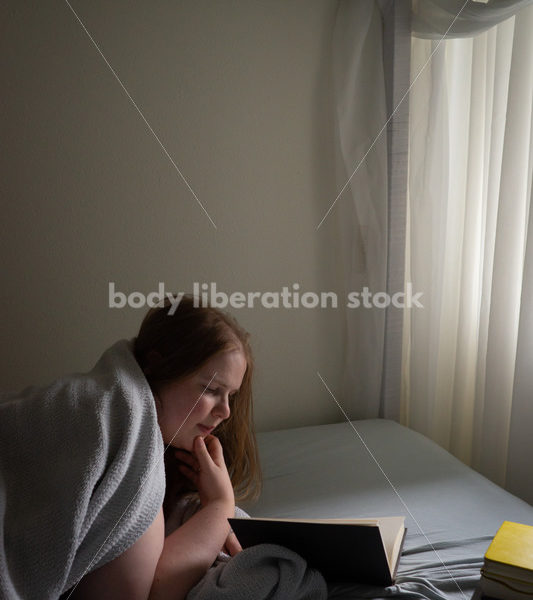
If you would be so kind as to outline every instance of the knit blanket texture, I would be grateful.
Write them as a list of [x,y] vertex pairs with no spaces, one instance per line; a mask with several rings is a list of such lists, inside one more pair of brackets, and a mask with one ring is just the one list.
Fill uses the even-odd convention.
[[45,387],[29,387],[18,393],[3,394],[0,398],[0,597],[7,600],[33,600],[56,599],[73,586],[87,573],[109,562],[134,544],[153,522],[163,502],[165,487],[162,438],[158,425],[153,395],[147,381],[132,352],[133,340],[120,340],[103,353],[91,372],[66,376]]

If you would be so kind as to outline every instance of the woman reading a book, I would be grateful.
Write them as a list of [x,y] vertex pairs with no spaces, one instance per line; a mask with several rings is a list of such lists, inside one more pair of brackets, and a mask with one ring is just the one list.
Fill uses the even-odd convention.
[[[235,516],[235,499],[253,498],[259,491],[260,471],[252,417],[252,383],[253,361],[247,334],[230,315],[211,307],[195,306],[193,298],[185,295],[172,313],[169,304],[149,310],[135,339],[119,341],[104,353],[91,372],[63,377],[44,388],[29,387],[17,394],[5,395],[0,403],[0,542],[5,551],[0,553],[0,597],[5,598],[35,598],[139,600],[183,599],[206,573],[222,549],[234,556],[241,548],[226,519]],[[165,526],[183,499],[194,498],[194,510],[171,527]]]
[[157,566],[150,598],[181,598],[178,589],[185,595],[210,567],[222,548],[232,555],[241,550],[238,540],[230,530],[227,519],[235,514],[235,494],[240,499],[253,497],[259,492],[260,474],[252,417],[252,383],[253,361],[247,333],[228,315],[214,308],[194,307],[192,299],[185,297],[181,302],[175,314],[168,317],[166,308],[152,311],[145,318],[135,344],[135,354],[154,393],[159,423],[164,443],[171,445],[165,456],[167,486],[162,514],[168,519],[173,509],[184,495],[197,492],[200,508],[187,522],[167,536]]

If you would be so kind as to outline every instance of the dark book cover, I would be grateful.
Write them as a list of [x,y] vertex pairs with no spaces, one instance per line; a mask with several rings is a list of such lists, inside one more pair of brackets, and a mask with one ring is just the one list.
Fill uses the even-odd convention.
[[243,548],[263,543],[270,543],[280,545],[292,550],[306,559],[308,565],[320,571],[326,580],[364,583],[385,586],[393,585],[406,530],[404,529],[397,560],[392,573],[389,568],[379,526],[338,523],[319,523],[296,521],[286,521],[251,519],[228,519]]

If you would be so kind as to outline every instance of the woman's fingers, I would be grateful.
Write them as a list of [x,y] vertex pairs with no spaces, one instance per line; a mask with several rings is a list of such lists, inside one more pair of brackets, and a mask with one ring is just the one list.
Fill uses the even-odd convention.
[[236,536],[233,532],[230,532],[226,540],[225,545],[227,552],[230,556],[234,556],[238,553],[242,551],[242,547],[239,542]]
[[214,436],[206,436],[205,440],[201,435],[194,438],[192,451],[188,452],[181,449],[175,449],[175,455],[178,461],[178,468],[183,475],[192,482],[198,491],[201,504],[205,506],[210,502],[217,500],[234,503],[233,487],[224,460],[222,447],[218,439]]
[[200,436],[197,437],[194,442],[194,452],[200,466],[208,468],[214,462],[216,466],[220,467],[223,461],[223,453],[221,445],[218,439],[215,436],[209,435],[205,437],[205,439]]
[[211,465],[211,461],[220,466],[223,461],[223,453],[221,445],[218,439],[215,436],[209,435],[204,438],[197,436],[193,443],[193,449],[192,453],[184,450],[178,449],[175,451],[175,455],[178,460],[186,464],[194,470],[199,472],[202,461],[205,468]]
[[188,452],[183,450],[177,450],[175,453],[176,458],[181,462],[186,464],[194,470],[198,470],[198,462],[195,456]]
[[[230,502],[234,502],[233,488],[223,457],[221,446],[219,440],[213,436],[206,436],[205,442],[201,435],[194,439],[193,450],[194,454],[198,462],[199,468],[195,482],[197,486],[201,502],[203,506],[214,500],[222,500]],[[217,459],[219,451],[221,459]]]
[[219,466],[223,463],[223,452],[222,447],[218,438],[212,435],[208,435],[204,440],[207,452],[212,460]]
[[194,453],[197,460],[200,468],[208,466],[209,456],[204,440],[200,435],[194,439],[193,446]]
[[197,483],[198,477],[198,472],[194,470],[188,466],[184,464],[180,464],[179,467],[178,467],[182,474],[190,480],[195,484]]

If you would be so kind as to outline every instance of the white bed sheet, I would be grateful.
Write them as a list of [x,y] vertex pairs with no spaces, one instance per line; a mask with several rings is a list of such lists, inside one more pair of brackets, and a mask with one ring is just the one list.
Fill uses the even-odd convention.
[[405,515],[408,530],[395,586],[380,588],[363,585],[330,585],[330,598],[337,600],[356,600],[360,598],[425,598],[433,600],[472,598],[478,583],[484,553],[501,523],[506,519],[533,525],[533,507],[510,494],[460,462],[447,452],[423,436],[392,421],[379,419],[343,423],[284,430],[257,434],[265,483],[261,497],[255,504],[243,507],[253,516],[296,518],[328,518]]

